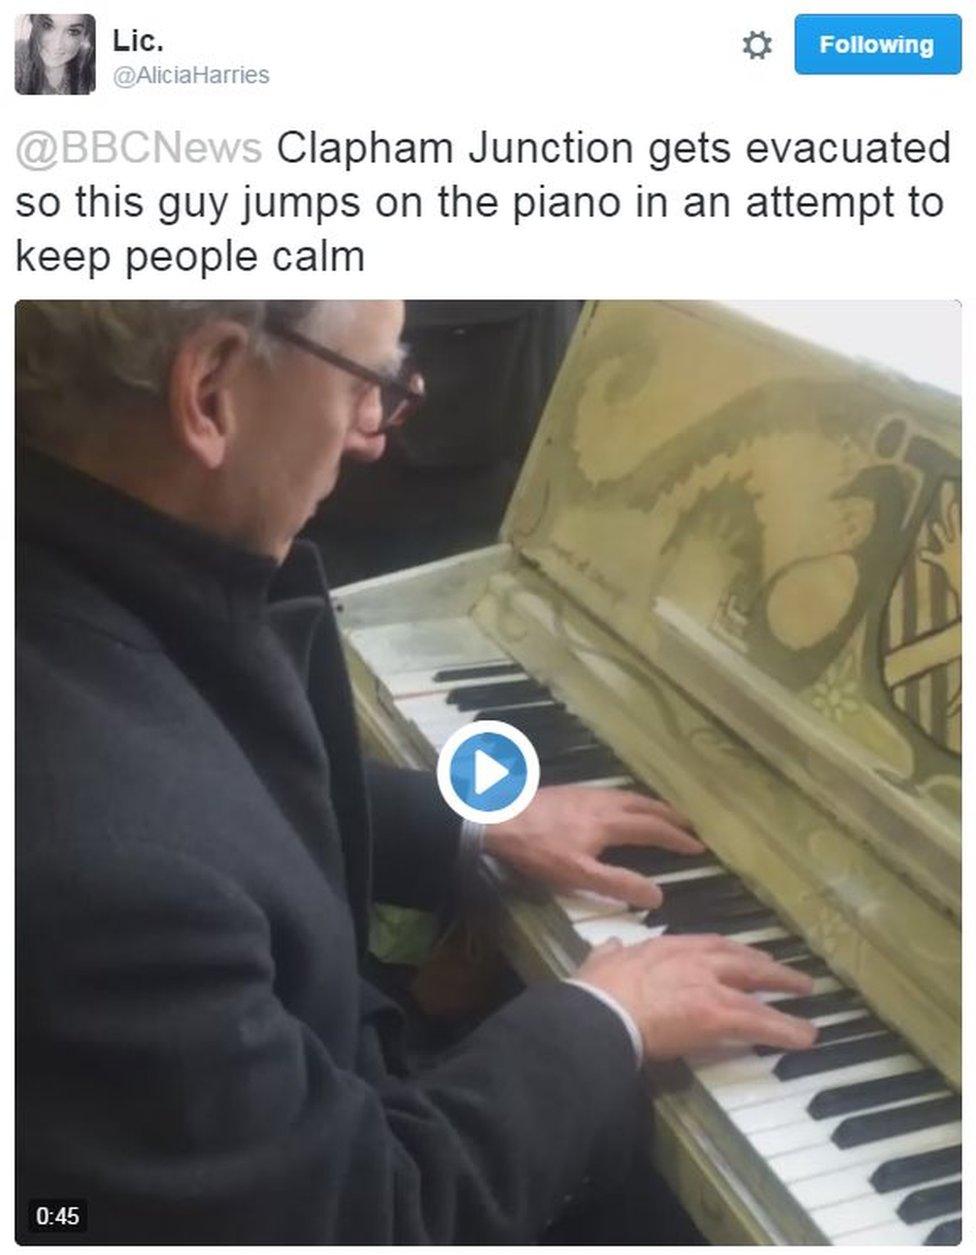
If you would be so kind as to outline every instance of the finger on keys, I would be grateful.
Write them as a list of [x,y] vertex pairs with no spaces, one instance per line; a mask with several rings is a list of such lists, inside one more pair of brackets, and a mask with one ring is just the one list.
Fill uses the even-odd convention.
[[654,909],[661,905],[663,898],[662,890],[649,878],[630,870],[614,867],[587,856],[581,856],[576,860],[572,888],[588,890],[616,899],[634,907]]
[[639,814],[632,811],[623,811],[610,818],[604,825],[608,845],[635,845],[650,846],[691,855],[703,853],[706,848],[698,839],[663,816],[648,812]]
[[693,832],[694,826],[690,819],[669,803],[661,799],[651,798],[645,795],[626,790],[615,790],[624,809],[639,813],[653,813],[659,815],[670,823],[685,830]]
[[809,994],[813,987],[813,980],[808,974],[787,965],[780,964],[758,950],[748,954],[749,947],[743,946],[733,950],[717,950],[711,958],[712,968],[724,983],[747,992],[772,991],[803,995]]
[[723,1035],[733,1040],[791,1050],[808,1049],[815,1044],[818,1028],[806,1020],[777,1011],[772,1006],[760,1002],[743,992],[726,987],[723,996]]

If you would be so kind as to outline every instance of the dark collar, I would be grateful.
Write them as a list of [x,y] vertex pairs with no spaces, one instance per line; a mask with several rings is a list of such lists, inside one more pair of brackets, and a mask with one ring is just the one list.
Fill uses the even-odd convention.
[[263,620],[270,601],[298,597],[324,597],[326,590],[317,550],[308,542],[298,541],[281,567],[272,558],[247,551],[147,506],[141,501],[35,451],[21,449],[17,456],[16,510],[18,539],[42,545],[164,637],[192,622],[246,626]]

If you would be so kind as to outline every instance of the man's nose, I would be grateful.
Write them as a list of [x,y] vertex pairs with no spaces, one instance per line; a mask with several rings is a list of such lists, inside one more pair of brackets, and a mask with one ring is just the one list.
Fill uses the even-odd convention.
[[379,429],[382,422],[383,412],[380,391],[379,387],[371,387],[362,401],[357,415],[356,430],[366,436],[375,436]]

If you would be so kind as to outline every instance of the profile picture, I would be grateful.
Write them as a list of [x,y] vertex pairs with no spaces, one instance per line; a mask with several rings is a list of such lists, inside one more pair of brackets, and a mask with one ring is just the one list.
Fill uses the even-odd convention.
[[92,15],[81,13],[35,13],[22,15],[16,19],[15,36],[15,85],[17,93],[29,95],[88,95],[95,88],[95,20]]

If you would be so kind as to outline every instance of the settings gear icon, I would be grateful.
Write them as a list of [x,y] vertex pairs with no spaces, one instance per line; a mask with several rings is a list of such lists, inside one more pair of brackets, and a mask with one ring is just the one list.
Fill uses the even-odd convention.
[[743,39],[743,52],[749,55],[750,59],[763,59],[772,51],[772,38],[764,31],[752,31]]

